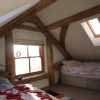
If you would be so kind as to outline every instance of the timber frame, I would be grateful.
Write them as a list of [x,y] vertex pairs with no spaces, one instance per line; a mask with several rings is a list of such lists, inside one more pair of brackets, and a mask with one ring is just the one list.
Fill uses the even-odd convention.
[[[53,50],[52,45],[54,45],[61,53],[65,58],[69,60],[73,58],[65,48],[65,36],[67,32],[69,25],[74,22],[77,21],[84,19],[97,14],[100,14],[100,5],[98,5],[94,7],[69,17],[61,20],[57,22],[52,23],[51,25],[45,26],[43,23],[36,14],[40,11],[53,3],[57,1],[58,0],[41,0],[40,2],[36,4],[36,5],[25,12],[17,17],[0,28],[0,38],[4,36],[5,36],[6,50],[6,55],[7,55],[6,59],[6,63],[8,67],[7,69],[11,74],[11,79],[13,83],[14,81],[14,70],[13,66],[14,64],[12,52],[12,30],[16,28],[21,29],[27,30],[40,32],[44,34],[46,36],[47,44],[47,54],[48,70],[48,74],[41,76],[38,78],[32,79],[28,79],[28,80],[15,83],[15,84],[22,83],[30,82],[31,80],[33,81],[45,78],[49,78],[49,82],[51,86],[52,85],[55,83],[54,74],[53,54]],[[50,31],[52,29],[58,28],[56,27],[61,27],[60,36],[60,41],[59,41],[54,37]],[[29,25],[23,25],[24,22],[28,22],[36,25],[38,27],[27,26]],[[11,67],[11,70],[8,69]],[[11,60],[13,61],[11,64]],[[8,58],[10,57],[11,59]],[[9,47],[10,45],[10,49]]]

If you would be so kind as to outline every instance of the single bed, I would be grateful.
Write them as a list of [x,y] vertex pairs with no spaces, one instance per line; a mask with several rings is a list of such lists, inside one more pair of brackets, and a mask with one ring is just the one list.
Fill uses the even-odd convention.
[[75,60],[71,60],[69,61],[62,61],[63,65],[61,67],[61,76],[60,74],[61,78],[61,83],[75,86],[87,88],[89,89],[100,90],[100,62],[83,62]]
[[0,76],[0,100],[60,100],[48,94],[44,91],[40,89],[38,89],[38,88],[33,86],[29,84],[25,84],[14,86],[10,83],[8,79]]

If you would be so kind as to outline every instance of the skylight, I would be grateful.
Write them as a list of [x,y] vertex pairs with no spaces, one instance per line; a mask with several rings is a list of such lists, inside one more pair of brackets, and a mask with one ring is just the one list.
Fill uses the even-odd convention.
[[100,36],[100,23],[98,19],[99,18],[94,18],[94,19],[87,21],[87,23],[89,26],[95,37],[96,37]]
[[92,42],[94,46],[100,46],[100,23],[98,18],[94,18],[94,19],[89,20],[82,23],[81,24],[88,36]]

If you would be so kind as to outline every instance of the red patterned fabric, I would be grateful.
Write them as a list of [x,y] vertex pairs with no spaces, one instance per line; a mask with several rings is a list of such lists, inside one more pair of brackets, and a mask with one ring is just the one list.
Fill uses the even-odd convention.
[[27,86],[23,85],[25,86],[16,86],[10,89],[4,90],[5,91],[0,91],[0,100],[56,100],[58,99],[54,98],[45,92],[35,87],[29,86],[31,85]]

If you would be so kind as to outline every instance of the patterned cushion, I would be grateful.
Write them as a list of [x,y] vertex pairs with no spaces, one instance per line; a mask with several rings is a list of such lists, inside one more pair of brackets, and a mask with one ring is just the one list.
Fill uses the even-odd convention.
[[62,62],[65,66],[66,67],[80,66],[82,63],[79,61],[75,60],[72,60],[68,61],[62,61]]

